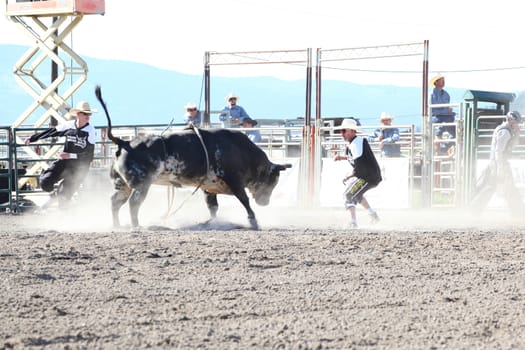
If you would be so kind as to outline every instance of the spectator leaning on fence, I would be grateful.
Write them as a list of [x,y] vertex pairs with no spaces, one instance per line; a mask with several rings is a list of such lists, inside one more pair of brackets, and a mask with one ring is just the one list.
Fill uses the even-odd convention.
[[[252,142],[257,143],[261,142],[261,134],[259,130],[246,130],[245,133]],[[258,123],[257,121],[248,117],[243,119],[242,123],[242,127],[245,128],[251,128],[255,127]]]
[[196,126],[200,128],[201,120],[201,113],[198,109],[197,105],[193,102],[189,102],[183,107],[186,112],[183,117],[184,122],[187,124],[191,123]]
[[399,129],[391,126],[391,124],[394,119],[394,117],[390,115],[383,111],[379,120],[384,127],[379,128],[374,131],[374,135],[369,139],[373,142],[378,142],[381,153],[383,157],[399,157],[401,154],[400,150],[400,146],[397,142],[400,140]]
[[238,102],[240,98],[237,94],[229,93],[225,98],[228,105],[224,107],[219,116],[220,121],[224,122],[226,126],[240,126],[244,118],[249,118],[249,116],[242,106],[237,105],[237,101]]

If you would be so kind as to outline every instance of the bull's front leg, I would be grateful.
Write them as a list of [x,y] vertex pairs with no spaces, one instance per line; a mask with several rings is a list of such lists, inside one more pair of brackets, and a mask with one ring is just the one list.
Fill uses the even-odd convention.
[[129,201],[129,206],[130,210],[131,222],[133,227],[139,227],[138,214],[141,205],[146,197],[150,187],[150,184],[145,184],[133,189]]
[[210,215],[211,219],[215,219],[218,210],[218,206],[217,195],[213,193],[210,193],[206,191],[204,191],[205,195],[205,199]]
[[249,222],[252,229],[257,230],[259,229],[258,223],[255,214],[250,205],[249,200],[249,199],[244,188],[245,187],[237,186],[233,186],[229,185],[233,193],[239,200],[242,204],[246,210],[248,217]]

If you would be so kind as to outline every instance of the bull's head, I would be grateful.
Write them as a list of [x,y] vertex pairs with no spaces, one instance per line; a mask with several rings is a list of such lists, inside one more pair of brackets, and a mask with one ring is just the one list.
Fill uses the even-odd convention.
[[255,201],[258,205],[265,206],[269,204],[271,195],[273,190],[277,184],[280,176],[280,172],[288,168],[291,168],[291,164],[286,164],[282,165],[276,164],[271,164],[269,173],[265,174],[265,177],[260,179],[256,184],[252,192]]

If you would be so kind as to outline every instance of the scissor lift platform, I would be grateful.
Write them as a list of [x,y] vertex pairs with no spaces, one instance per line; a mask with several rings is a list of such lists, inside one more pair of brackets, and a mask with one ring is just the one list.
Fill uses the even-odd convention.
[[[30,125],[39,128],[53,117],[60,122],[64,122],[67,118],[70,107],[67,101],[73,94],[87,79],[88,68],[85,62],[65,41],[82,19],[84,15],[103,15],[105,11],[105,0],[45,0],[35,1],[6,0],[6,14],[30,39],[31,46],[15,64],[13,70],[17,82],[34,100],[20,116],[12,124],[12,128],[17,128],[23,124],[27,125],[27,119],[35,113],[39,107],[43,107],[44,113]],[[58,69],[59,73],[49,85],[40,78],[38,70],[45,66],[43,62],[53,61]],[[59,151],[61,147],[44,147],[45,157],[51,157]],[[42,162],[38,162],[27,172],[31,175],[37,173],[41,168]],[[59,91],[59,86],[66,81],[71,85]],[[37,153],[27,150],[30,157],[38,157]],[[16,136],[15,142],[21,144],[25,141]],[[20,179],[17,185],[22,186],[27,179]]]
[[96,14],[103,15],[105,12],[105,0],[55,0],[23,1],[17,0],[19,1],[8,1],[6,11],[6,16],[54,16],[80,14]]

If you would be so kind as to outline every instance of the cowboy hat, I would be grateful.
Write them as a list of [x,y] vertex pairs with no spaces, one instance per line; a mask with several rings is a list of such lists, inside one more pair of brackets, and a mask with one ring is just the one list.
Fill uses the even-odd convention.
[[250,123],[252,127],[256,126],[258,123],[257,121],[250,118],[250,117],[246,117],[243,119],[242,120],[241,124],[244,124],[246,122]]
[[356,121],[357,120],[348,118],[349,119],[343,119],[341,125],[334,127],[334,130],[338,130],[347,129],[356,130],[356,132],[359,128]]
[[237,95],[233,93],[229,93],[225,98],[226,102],[229,102],[230,99],[234,98],[238,100],[241,98]]
[[193,102],[188,102],[184,107],[185,110],[190,109],[197,109],[197,105]]
[[393,120],[394,118],[394,116],[387,114],[389,113],[383,112],[382,112],[379,120],[381,121],[389,119],[389,120]]
[[89,103],[85,101],[80,101],[79,103],[78,101],[76,108],[70,109],[69,113],[72,115],[76,116],[79,112],[82,112],[88,114],[97,113],[98,111],[94,109],[92,110],[90,107]]
[[430,83],[429,81],[430,86],[434,86],[436,81],[438,81],[438,80],[446,77],[442,76],[444,75],[438,74],[437,75],[432,78],[431,77]]

